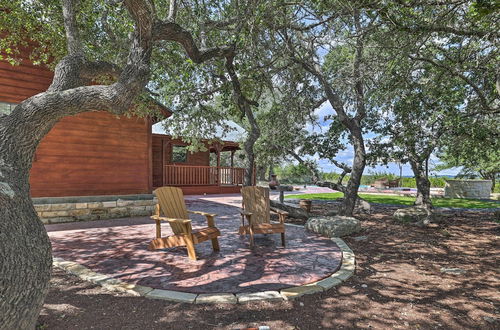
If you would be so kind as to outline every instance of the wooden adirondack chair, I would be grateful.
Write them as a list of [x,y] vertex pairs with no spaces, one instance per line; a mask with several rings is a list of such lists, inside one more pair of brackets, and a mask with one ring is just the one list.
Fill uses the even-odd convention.
[[[189,258],[193,260],[197,260],[195,248],[195,244],[211,239],[212,246],[214,251],[219,251],[218,235],[220,237],[220,232],[215,226],[215,222],[214,218],[217,214],[212,214],[199,211],[191,211],[187,210],[184,200],[182,189],[175,187],[162,187],[154,190],[159,202],[156,206],[155,213],[151,218],[156,221],[156,238],[151,241],[147,250],[153,250],[181,246],[186,246]],[[208,227],[195,230],[192,229],[191,221],[188,216],[188,213],[204,215],[207,219]],[[167,221],[175,234],[167,237],[161,237],[161,221]]]
[[[241,211],[242,219],[242,224],[239,229],[239,235],[250,235],[250,245],[254,246],[254,234],[269,234],[280,233],[283,247],[285,246],[285,226],[284,222],[288,213],[277,209],[270,209],[269,190],[268,188],[253,186],[242,187],[241,191],[243,199],[243,211]],[[270,223],[270,212],[272,211],[279,214],[279,223]],[[249,224],[245,225],[245,217],[247,220]]]

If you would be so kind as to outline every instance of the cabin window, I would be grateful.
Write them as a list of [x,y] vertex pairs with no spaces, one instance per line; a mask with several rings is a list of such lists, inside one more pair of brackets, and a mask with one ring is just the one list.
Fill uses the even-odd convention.
[[174,145],[172,149],[172,162],[175,163],[186,163],[187,161],[187,148],[184,146]]
[[15,107],[18,104],[4,102],[0,102],[0,115],[4,114],[9,115]]

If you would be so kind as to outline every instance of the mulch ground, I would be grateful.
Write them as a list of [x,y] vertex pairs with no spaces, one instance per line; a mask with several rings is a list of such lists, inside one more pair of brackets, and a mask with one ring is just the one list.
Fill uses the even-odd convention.
[[[438,328],[461,329],[465,328],[500,329],[500,279],[498,269],[500,224],[497,214],[482,212],[454,212],[443,215],[443,222],[427,228],[419,228],[395,222],[391,216],[395,209],[377,207],[371,215],[356,215],[363,223],[363,232],[344,239],[356,254],[356,274],[341,285],[326,292],[302,297],[291,302],[266,302],[243,305],[187,305],[130,296],[126,294],[109,293],[100,287],[80,280],[59,270],[54,270],[50,291],[39,319],[39,329],[241,329],[251,327],[268,326],[272,329],[374,328],[381,329],[393,328],[432,329]],[[457,276],[441,272],[441,268],[460,268],[466,272]],[[328,206],[316,206],[312,211],[319,213],[325,212]],[[354,239],[360,236],[367,236],[364,240]]]

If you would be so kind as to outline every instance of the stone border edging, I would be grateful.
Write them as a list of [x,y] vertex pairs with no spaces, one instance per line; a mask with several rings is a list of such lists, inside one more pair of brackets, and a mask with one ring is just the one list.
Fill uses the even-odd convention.
[[[253,301],[276,301],[291,300],[309,294],[326,291],[340,284],[349,278],[354,274],[355,266],[355,256],[353,252],[345,242],[340,238],[331,238],[342,251],[342,261],[340,269],[324,279],[311,283],[287,288],[279,291],[265,291],[249,293],[242,293],[234,294],[230,293],[196,294],[170,290],[156,289],[149,287],[127,283],[104,274],[95,272],[75,262],[69,261],[56,257],[53,258],[53,266],[64,270],[69,273],[77,276],[84,281],[88,281],[101,286],[108,291],[121,292],[125,292],[137,296],[143,296],[147,298],[160,299],[175,302],[205,304],[226,303],[231,304],[252,302]],[[304,227],[300,225],[286,224],[291,226]]]

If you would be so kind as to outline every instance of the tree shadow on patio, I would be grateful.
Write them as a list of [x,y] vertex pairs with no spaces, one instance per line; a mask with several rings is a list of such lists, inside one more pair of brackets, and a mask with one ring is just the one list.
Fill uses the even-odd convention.
[[[278,235],[257,236],[255,248],[249,249],[248,238],[239,236],[236,232],[239,226],[239,208],[211,202],[191,203],[190,208],[218,214],[216,223],[222,234],[220,238],[221,252],[213,253],[209,241],[196,245],[199,260],[193,262],[187,258],[185,247],[154,251],[146,250],[147,245],[154,235],[154,222],[144,218],[112,220],[67,224],[63,230],[53,230],[48,226],[55,256],[77,262],[97,272],[106,274],[124,281],[157,288],[196,293],[207,293],[228,292],[235,293],[268,290],[277,290],[322,279],[337,270],[341,261],[341,251],[331,240],[307,233],[301,228],[287,227],[287,248],[278,247]],[[205,225],[205,219],[200,216],[192,216],[194,228]],[[172,234],[168,224],[162,224],[163,235]]]

